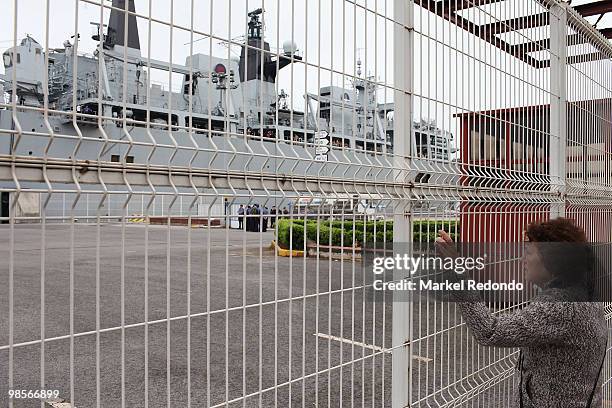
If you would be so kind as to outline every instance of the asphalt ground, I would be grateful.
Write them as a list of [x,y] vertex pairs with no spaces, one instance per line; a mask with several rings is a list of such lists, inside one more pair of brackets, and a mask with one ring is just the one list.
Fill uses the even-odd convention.
[[[391,406],[392,306],[389,298],[374,303],[367,287],[372,275],[359,261],[278,257],[269,247],[274,233],[246,233],[235,230],[156,226],[140,224],[72,224],[35,224],[1,225],[0,233],[0,407],[8,406],[9,370],[9,270],[13,269],[13,389],[41,390],[41,354],[44,350],[44,389],[59,390],[59,397],[78,407],[122,407],[142,407],[148,394],[148,407],[220,406],[283,407]],[[507,406],[514,358],[510,351],[477,348],[464,326],[457,326],[458,316],[454,306],[422,301],[407,321],[412,326],[413,338],[422,338],[411,345],[413,375],[410,387],[416,406],[440,406],[450,402],[458,406]],[[41,345],[41,277],[44,273],[44,349]],[[15,407],[41,406],[39,400],[13,400]]]

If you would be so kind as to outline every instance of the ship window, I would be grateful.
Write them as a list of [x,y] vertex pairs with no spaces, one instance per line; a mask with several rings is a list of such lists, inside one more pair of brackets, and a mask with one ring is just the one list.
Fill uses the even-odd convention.
[[198,78],[194,76],[192,81],[192,78],[190,74],[186,74],[185,77],[183,93],[186,95],[190,95],[190,90],[192,95],[195,95],[198,83]]
[[119,162],[120,160],[120,159],[119,155],[111,155],[111,162]]
[[12,65],[11,55],[8,52],[3,54],[3,61],[5,68],[10,68]]
[[17,53],[16,56],[16,63],[19,64],[20,64],[21,60],[20,62],[20,53]]

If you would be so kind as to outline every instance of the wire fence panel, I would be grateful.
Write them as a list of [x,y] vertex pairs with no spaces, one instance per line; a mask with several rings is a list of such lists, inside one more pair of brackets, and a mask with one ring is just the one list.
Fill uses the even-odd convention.
[[[560,80],[567,84],[562,96],[566,103],[560,113],[566,117],[562,122],[565,126],[567,142],[566,161],[566,214],[577,221],[585,230],[590,241],[598,243],[597,248],[606,248],[612,238],[610,224],[612,217],[609,197],[611,152],[610,145],[612,94],[610,78],[606,73],[611,67],[612,53],[608,46],[609,42],[596,32],[570,9],[567,14],[566,25],[563,30],[566,35],[566,51],[562,56],[566,61],[566,67]],[[604,406],[612,401],[612,391],[610,387],[611,364],[609,356],[610,344],[608,339],[607,348],[608,352],[601,375],[603,387],[602,398]],[[606,322],[610,323],[610,304],[606,303]],[[602,260],[609,265],[610,260],[608,255]],[[606,294],[611,289],[606,286]]]
[[[489,270],[498,283],[522,278],[524,269],[510,248],[524,239],[524,231],[529,223],[561,216],[569,217],[585,229],[589,240],[604,248],[610,241],[609,170],[609,78],[610,48],[608,42],[570,7],[554,2],[529,1],[477,2],[423,2],[415,5],[415,68],[414,117],[430,118],[457,137],[453,145],[457,150],[454,179],[450,177],[426,189],[421,199],[430,203],[439,199],[458,205],[457,211],[430,207],[420,216],[439,220],[439,227],[419,229],[415,240],[427,241],[437,229],[450,229],[461,242],[478,243],[492,252],[501,250],[504,257],[496,260]],[[412,385],[411,406],[517,406],[514,397],[519,384],[517,349],[480,346],[463,323],[458,306],[427,297],[413,304],[411,353],[420,357],[412,366],[410,380]],[[488,305],[496,315],[517,310],[528,301],[530,293],[523,293],[518,297],[487,298]],[[603,373],[604,401],[609,401],[609,367]],[[432,154],[422,147],[416,154]],[[417,129],[414,136],[418,144],[419,137]]]
[[64,401],[72,406],[285,406],[389,405],[391,398],[391,306],[368,301],[371,274],[361,264],[362,241],[389,242],[393,238],[391,219],[398,202],[406,201],[409,170],[405,156],[392,157],[394,96],[406,92],[394,85],[394,33],[399,30],[391,2],[358,3],[346,1],[103,1],[45,1],[43,7],[22,1],[9,2],[3,15],[3,73],[0,115],[3,211],[2,284],[1,406],[46,405]]
[[[426,294],[378,290],[372,262],[375,255],[417,254],[444,229],[457,241],[505,249],[523,240],[523,231],[530,222],[562,216],[577,220],[593,243],[607,244],[611,241],[610,166],[610,66],[612,50],[604,38],[567,5],[555,1],[253,0],[46,0],[42,2],[10,0],[0,14],[0,41],[4,70],[0,78],[0,285],[0,406],[141,407],[470,406],[513,407],[518,349],[480,346],[467,328],[457,305]],[[490,267],[497,280],[523,280],[519,257],[509,250]],[[495,313],[510,312],[524,305],[528,297],[486,298]],[[603,400],[610,400],[611,363],[607,359],[602,376]],[[408,276],[395,269],[390,280],[399,282]]]

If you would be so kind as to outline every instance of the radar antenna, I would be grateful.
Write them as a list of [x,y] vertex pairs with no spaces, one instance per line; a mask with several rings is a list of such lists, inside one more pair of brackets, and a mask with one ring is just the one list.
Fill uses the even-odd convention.
[[248,24],[248,38],[258,39],[262,39],[262,33],[264,29],[263,24],[260,20],[260,16],[262,15],[264,11],[261,7],[255,10],[248,13],[250,20]]

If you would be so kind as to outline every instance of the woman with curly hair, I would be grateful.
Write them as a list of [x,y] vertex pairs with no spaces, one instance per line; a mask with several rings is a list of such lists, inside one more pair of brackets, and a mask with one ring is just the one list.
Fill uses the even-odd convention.
[[[466,324],[479,344],[488,346],[503,347],[518,347],[520,352],[517,364],[518,388],[514,395],[514,408],[580,408],[601,407],[601,373],[606,353],[608,332],[602,304],[597,299],[590,275],[589,251],[585,232],[568,219],[558,219],[530,224],[526,231],[526,250],[523,260],[526,280],[540,288],[539,293],[525,306],[512,311],[493,314],[476,293],[461,292],[454,295]],[[456,254],[450,235],[441,230],[437,243],[442,252]]]

